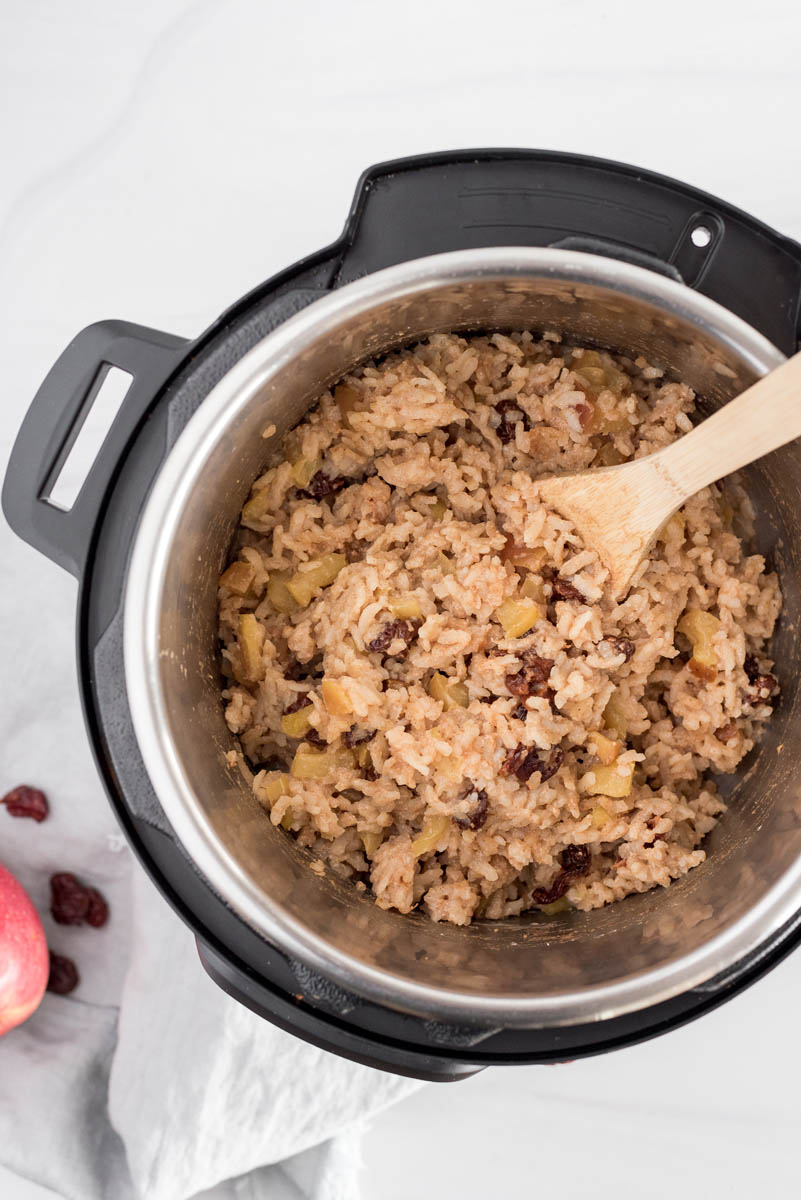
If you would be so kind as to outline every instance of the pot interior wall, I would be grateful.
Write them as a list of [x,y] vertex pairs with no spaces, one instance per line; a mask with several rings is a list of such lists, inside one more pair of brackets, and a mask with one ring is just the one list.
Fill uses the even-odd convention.
[[270,825],[238,769],[227,767],[223,757],[235,744],[223,721],[215,624],[216,582],[251,482],[276,452],[278,437],[266,443],[260,433],[272,422],[281,434],[299,419],[323,387],[365,358],[439,329],[557,329],[568,339],[644,355],[694,387],[712,409],[752,383],[755,371],[737,352],[677,314],[624,293],[552,277],[482,278],[464,283],[430,286],[415,296],[387,302],[322,334],[292,358],[278,363],[209,454],[173,538],[162,598],[160,673],[171,737],[210,828],[263,897],[263,904],[323,938],[334,951],[427,986],[474,995],[555,996],[645,973],[702,946],[753,907],[801,854],[801,792],[796,781],[799,765],[796,663],[801,583],[797,526],[801,505],[801,457],[796,447],[785,448],[747,472],[747,483],[759,513],[758,546],[781,571],[785,608],[773,648],[783,697],[758,754],[752,754],[732,789],[730,810],[707,842],[708,862],[666,890],[659,889],[590,914],[530,915],[514,920],[456,928],[383,911],[337,878],[314,876],[286,835]]

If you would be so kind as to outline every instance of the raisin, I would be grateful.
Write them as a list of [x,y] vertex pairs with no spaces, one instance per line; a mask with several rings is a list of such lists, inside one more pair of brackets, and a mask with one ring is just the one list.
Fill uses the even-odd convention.
[[298,496],[318,500],[337,493],[348,485],[348,480],[343,476],[329,477],[322,471],[317,471],[310,481],[306,489],[298,490]]
[[631,638],[615,636],[604,639],[607,644],[611,646],[615,654],[622,654],[627,663],[633,656],[635,649],[635,644]]
[[554,747],[543,758],[543,753],[535,747],[527,747],[520,745],[507,755],[500,769],[501,776],[514,775],[519,782],[524,783],[536,772],[540,772],[542,784],[550,779],[559,769],[562,764],[564,756],[560,747]]
[[306,677],[307,671],[306,667],[298,662],[296,659],[292,659],[288,665],[284,669],[284,678],[290,681],[299,682]]
[[519,703],[510,715],[511,718],[525,721],[527,719],[528,711],[524,703]]
[[56,954],[50,951],[50,966],[47,990],[58,995],[66,995],[73,991],[80,981],[77,969],[73,961],[68,957]]
[[416,637],[422,622],[418,617],[411,619],[399,619],[385,624],[381,631],[375,639],[366,645],[369,652],[384,653],[397,638],[401,640],[406,644],[401,654],[405,652]]
[[89,904],[86,919],[86,923],[93,928],[99,928],[103,926],[107,923],[109,914],[108,904],[100,892],[94,888],[88,888]]
[[89,912],[90,892],[72,873],[56,873],[50,878],[51,894],[51,913],[56,923],[68,925],[79,925],[85,921]]
[[532,650],[528,650],[521,656],[522,666],[517,672],[506,674],[505,683],[508,690],[514,695],[524,699],[530,696],[546,696],[551,690],[546,685],[553,664],[553,660],[541,657]]
[[372,765],[368,764],[363,770],[362,774],[364,779],[371,782],[377,781],[379,777],[378,773]]
[[354,725],[349,730],[344,733],[342,738],[344,745],[348,748],[352,748],[370,741],[376,736],[376,730],[360,730],[359,727]]
[[48,816],[49,806],[45,794],[40,790],[24,785],[20,785],[12,790],[0,800],[0,804],[5,804],[10,815],[16,817],[28,817],[40,823]]
[[766,701],[779,690],[778,680],[772,674],[764,673],[756,656],[748,653],[745,657],[743,667],[751,686],[748,692],[748,698],[753,704]]
[[561,852],[561,861],[563,870],[574,875],[582,875],[586,873],[590,864],[590,848],[585,845],[570,844]]
[[750,653],[745,656],[743,667],[746,675],[752,683],[760,673],[760,665],[755,655]]
[[723,743],[727,743],[737,736],[737,727],[735,721],[731,721],[726,724],[715,731],[715,735],[718,740]]
[[585,598],[581,592],[572,584],[557,575],[553,578],[552,585],[552,600],[575,601],[579,601],[584,602]]
[[327,746],[327,743],[317,730],[312,727],[307,732],[305,735],[305,740],[318,748]]
[[771,674],[764,674],[756,676],[752,686],[758,700],[766,701],[779,691],[779,687],[777,679]]
[[513,441],[515,434],[515,427],[518,423],[522,424],[524,429],[529,429],[528,417],[515,400],[509,399],[499,402],[494,408],[500,417],[500,421],[496,429],[496,433],[500,441],[505,444]]
[[482,827],[486,820],[489,804],[487,793],[482,789],[476,789],[471,783],[460,793],[459,800],[469,799],[473,801],[474,805],[473,811],[466,817],[454,817],[454,821],[457,826],[463,829],[477,830]]
[[289,715],[296,712],[309,705],[310,701],[308,692],[299,693],[294,701],[282,711],[284,715]]
[[531,903],[535,905],[546,905],[562,898],[574,880],[587,873],[591,863],[591,855],[588,847],[570,844],[561,852],[561,870],[549,888],[535,888],[532,893]]

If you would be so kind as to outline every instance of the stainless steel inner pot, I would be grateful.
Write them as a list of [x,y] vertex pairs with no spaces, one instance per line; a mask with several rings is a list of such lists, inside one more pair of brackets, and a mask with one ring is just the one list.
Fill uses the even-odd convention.
[[125,616],[125,678],[137,737],[154,789],[182,845],[219,895],[270,942],[348,988],[399,1009],[442,1019],[547,1027],[608,1018],[667,999],[726,971],[801,908],[801,791],[798,784],[798,690],[793,669],[797,654],[800,565],[796,530],[801,508],[801,456],[796,446],[785,447],[748,471],[748,484],[759,513],[758,546],[780,569],[786,605],[774,645],[783,697],[761,747],[734,783],[729,810],[706,843],[709,861],[678,882],[594,912],[525,917],[458,928],[380,910],[344,882],[313,874],[290,839],[266,820],[238,769],[227,767],[224,756],[234,745],[222,715],[216,632],[216,582],[251,483],[277,452],[278,440],[260,436],[269,422],[282,434],[296,423],[323,388],[362,360],[437,330],[556,329],[568,338],[645,356],[694,387],[709,408],[718,407],[783,359],[777,349],[731,313],[688,288],[653,272],[602,257],[550,249],[496,248],[437,255],[372,274],[317,301],[260,342],[217,385],[185,428],[165,462],[141,518],[128,579]]

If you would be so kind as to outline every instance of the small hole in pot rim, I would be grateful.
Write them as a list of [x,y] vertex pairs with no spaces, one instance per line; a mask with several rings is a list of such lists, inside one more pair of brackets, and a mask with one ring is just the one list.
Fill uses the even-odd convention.
[[698,248],[704,248],[708,246],[712,239],[712,232],[707,226],[699,225],[692,230],[691,237],[692,244]]

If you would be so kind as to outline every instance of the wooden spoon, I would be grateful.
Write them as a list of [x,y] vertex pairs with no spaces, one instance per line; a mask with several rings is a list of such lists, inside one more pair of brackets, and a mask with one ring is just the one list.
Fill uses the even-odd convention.
[[662,526],[683,503],[703,488],[801,435],[801,352],[765,376],[686,435],[660,451],[625,464],[541,480],[538,484],[540,499],[572,522],[588,549],[594,549],[610,573],[610,586],[617,599],[626,595],[636,571]]

